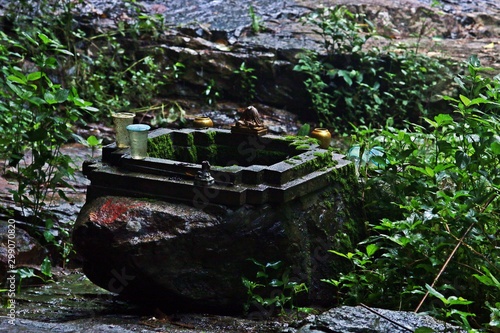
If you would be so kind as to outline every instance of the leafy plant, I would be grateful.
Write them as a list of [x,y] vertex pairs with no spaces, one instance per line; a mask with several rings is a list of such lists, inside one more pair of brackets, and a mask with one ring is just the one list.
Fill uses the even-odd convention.
[[[36,45],[40,52],[30,58],[35,66],[29,72],[4,61],[1,68],[2,75],[0,79],[3,87],[0,91],[0,124],[3,134],[0,146],[2,157],[8,160],[10,166],[16,168],[14,175],[18,182],[18,188],[12,192],[14,200],[27,216],[28,210],[34,218],[39,217],[46,202],[56,193],[66,199],[64,192],[56,189],[60,184],[70,187],[66,180],[74,171],[69,157],[61,153],[61,146],[71,137],[71,126],[80,120],[83,112],[91,112],[95,111],[91,104],[80,98],[74,88],[66,89],[51,80],[51,71],[57,68],[58,64],[57,58],[48,54],[68,54],[69,52],[60,44],[58,40],[43,33],[32,35],[20,32],[19,34],[26,43]],[[4,48],[2,58],[11,57],[21,62],[27,55],[21,53],[24,47],[1,32],[2,39],[10,44],[10,48]]]
[[253,6],[251,4],[249,8],[249,13],[251,20],[251,31],[255,34],[257,34],[262,31],[263,27],[264,28],[262,24],[262,18],[257,15],[256,14]]
[[342,298],[346,302],[356,304],[363,302],[373,303],[381,298],[385,293],[385,277],[381,270],[377,269],[371,269],[370,267],[373,262],[375,254],[379,248],[376,244],[369,244],[364,251],[356,249],[354,252],[343,253],[333,250],[328,251],[351,261],[353,270],[347,273],[341,274],[338,279],[323,279],[322,281],[330,284],[334,286],[338,289],[337,298]]
[[151,125],[155,126],[162,127],[177,121],[181,123],[185,123],[185,115],[186,113],[179,103],[173,102],[167,105],[163,104],[158,107],[148,109],[155,112],[155,117],[151,121]]
[[443,313],[443,317],[447,319],[451,317],[455,316],[459,317],[461,322],[466,329],[470,332],[472,328],[467,318],[472,316],[472,317],[476,316],[474,314],[469,312],[457,310],[456,307],[462,305],[467,305],[473,302],[462,298],[454,296],[446,297],[430,286],[431,285],[426,284],[425,286],[431,295],[435,297],[441,301],[444,305],[444,309],[441,309]]
[[95,135],[91,135],[85,139],[82,137],[76,134],[72,134],[76,141],[82,144],[87,147],[91,148],[91,158],[94,158],[95,152],[98,149],[102,147],[102,139],[98,139]]
[[[9,3],[4,17],[10,28],[0,31],[0,135],[0,158],[8,161],[5,168],[7,177],[13,177],[19,185],[12,193],[13,199],[27,218],[29,225],[38,225],[45,229],[41,232],[33,228],[40,240],[57,251],[63,266],[67,263],[73,251],[67,228],[59,226],[45,209],[57,195],[66,200],[65,192],[60,188],[71,188],[68,180],[74,174],[73,163],[69,157],[61,153],[61,148],[72,136],[74,127],[84,124],[87,119],[105,121],[112,112],[135,109],[147,112],[158,110],[165,105],[156,99],[163,87],[174,82],[182,75],[185,67],[180,61],[161,67],[157,59],[163,56],[161,46],[150,47],[144,55],[142,38],[156,39],[165,28],[162,15],[144,15],[134,0],[124,2],[131,20],[117,22],[117,29],[98,32],[86,26],[73,15],[79,11],[80,1],[53,1],[43,0],[36,3],[22,0]],[[163,123],[177,118],[182,121],[185,111],[173,104],[156,117]],[[101,142],[95,136],[79,140],[91,148],[93,157]],[[95,107],[85,99],[93,100]]]
[[40,271],[41,275],[36,274],[34,269],[30,267],[25,267],[19,268],[13,271],[18,277],[19,282],[17,285],[18,293],[22,285],[23,280],[31,278],[36,278],[40,280],[45,283],[55,282],[52,279],[53,276],[52,271],[52,265],[50,259],[46,256],[40,266]]
[[245,62],[242,62],[239,69],[234,70],[234,74],[236,74],[240,83],[240,96],[246,104],[254,99],[256,91],[255,90],[257,77],[251,73],[255,72],[255,68],[247,67]]
[[[344,6],[335,6],[331,7],[322,7],[318,9],[305,18],[306,23],[311,24],[315,27],[314,31],[322,37],[324,47],[328,54],[333,55],[344,53],[352,54],[361,51],[362,47],[371,36],[374,30],[371,22],[367,21],[362,14],[355,14],[351,12]],[[361,34],[361,32],[366,30],[367,34]]]
[[[461,90],[457,97],[444,97],[453,104],[455,112],[421,118],[426,127],[415,124],[409,129],[395,129],[390,122],[382,130],[367,130],[363,128],[357,133],[360,145],[367,148],[382,147],[378,162],[363,170],[365,207],[372,218],[372,211],[391,212],[380,220],[370,219],[371,236],[359,246],[377,246],[377,253],[368,261],[359,261],[365,259],[363,250],[356,250],[350,260],[359,260],[353,271],[333,280],[344,294],[339,294],[344,301],[355,302],[361,296],[375,303],[382,297],[386,306],[409,309],[432,309],[425,297],[419,299],[423,285],[429,285],[428,294],[439,290],[445,317],[449,314],[458,315],[464,326],[479,327],[486,319],[482,304],[496,314],[495,303],[500,297],[499,290],[489,272],[500,272],[498,235],[500,180],[500,123],[498,118],[500,78],[481,77],[483,70],[475,56],[468,61],[468,75],[458,76],[455,81]],[[375,273],[378,278],[376,290],[371,281]],[[453,303],[464,298],[474,303]],[[357,284],[348,284],[356,278]],[[456,308],[466,306],[465,310]]]
[[[67,0],[55,2],[42,0],[37,12],[29,2],[23,1],[11,5],[11,22],[21,30],[34,34],[40,31],[56,36],[71,53],[62,58],[55,71],[63,86],[72,86],[81,92],[82,98],[92,100],[98,111],[92,114],[92,120],[109,118],[112,112],[128,111],[157,105],[156,98],[162,88],[171,83],[181,75],[184,66],[177,61],[170,66],[161,67],[158,58],[163,58],[163,50],[161,46],[151,46],[144,55],[142,39],[156,40],[165,28],[163,15],[145,15],[134,0],[123,1],[131,20],[118,20],[117,28],[99,32],[82,26],[82,22],[77,21],[74,17],[79,11],[80,2]],[[30,46],[27,50],[27,54],[36,54],[39,50]],[[61,15],[53,15],[54,11]]]
[[275,314],[278,310],[281,315],[285,315],[287,308],[301,312],[310,312],[310,308],[296,307],[294,304],[297,294],[309,291],[305,283],[300,283],[291,280],[289,275],[290,269],[283,268],[283,262],[279,261],[272,263],[262,264],[253,259],[248,259],[260,268],[256,274],[255,281],[250,280],[244,277],[242,279],[243,284],[247,288],[248,300],[244,307],[247,313],[253,306],[258,305],[266,310],[267,314],[271,315]]
[[71,257],[75,252],[73,248],[73,244],[71,240],[71,236],[69,231],[65,228],[55,224],[53,220],[48,217],[45,222],[45,229],[43,233],[44,239],[49,250],[54,249],[55,253],[53,257],[64,268],[68,264]]
[[297,133],[297,136],[307,136],[309,135],[311,131],[311,127],[310,124],[306,123],[299,128],[299,129]]
[[205,101],[207,105],[212,106],[216,105],[217,101],[217,100],[220,96],[220,94],[218,90],[217,91],[216,83],[214,79],[210,79],[205,85],[205,89],[203,93],[204,97],[205,97]]
[[[493,328],[500,329],[500,302],[496,302],[492,305],[487,300],[484,307],[490,311],[490,321],[487,325],[487,327],[493,329]],[[473,274],[474,277],[480,281],[484,285],[496,288],[500,291],[500,282],[490,271],[487,267],[482,267],[483,274]]]

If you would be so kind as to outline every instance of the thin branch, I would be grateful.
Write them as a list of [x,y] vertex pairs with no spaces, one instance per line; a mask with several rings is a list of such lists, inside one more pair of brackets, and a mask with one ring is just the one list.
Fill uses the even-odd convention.
[[[434,286],[440,277],[443,272],[444,272],[451,260],[454,255],[460,246],[467,235],[472,229],[472,228],[475,224],[476,223],[472,223],[462,236],[449,256],[437,275],[431,285],[431,287],[435,287]],[[417,307],[414,312],[416,313],[418,312],[425,301],[429,294],[428,290]]]
[[362,303],[360,303],[361,306],[371,312],[390,322],[395,325],[401,328],[410,332],[414,332],[413,329],[407,328],[409,327],[404,326],[382,314],[378,312],[373,309]]
[[[472,223],[460,239],[459,239],[457,244],[449,256],[441,269],[431,285],[432,289],[438,280],[441,275],[444,271],[461,244],[465,244],[464,240],[467,235],[472,229],[472,228],[475,224],[476,223]],[[497,197],[497,195],[493,195],[488,199],[480,209],[480,213],[483,213],[486,209]],[[428,290],[417,307],[414,312],[417,313],[420,309],[429,294]],[[451,233],[450,231],[450,235],[454,237]]]

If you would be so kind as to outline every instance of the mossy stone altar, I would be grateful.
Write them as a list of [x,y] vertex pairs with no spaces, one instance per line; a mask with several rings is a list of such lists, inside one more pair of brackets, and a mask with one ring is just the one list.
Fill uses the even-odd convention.
[[[87,199],[75,226],[73,238],[77,252],[82,258],[85,274],[97,285],[136,301],[158,302],[165,308],[225,312],[240,311],[248,296],[241,277],[254,278],[258,268],[248,258],[264,263],[281,260],[290,271],[290,278],[306,283],[310,292],[298,300],[301,304],[334,304],[332,289],[320,279],[335,277],[345,264],[328,253],[328,249],[347,250],[360,239],[363,228],[359,215],[359,204],[354,166],[330,150],[319,148],[316,140],[302,137],[283,137],[271,135],[253,136],[232,133],[223,129],[183,130],[160,129],[149,133],[148,159],[132,160],[127,149],[117,149],[114,144],[104,147],[102,160],[84,163],[84,172],[91,182],[87,194]],[[197,175],[209,172],[214,181],[205,186],[196,181]]]

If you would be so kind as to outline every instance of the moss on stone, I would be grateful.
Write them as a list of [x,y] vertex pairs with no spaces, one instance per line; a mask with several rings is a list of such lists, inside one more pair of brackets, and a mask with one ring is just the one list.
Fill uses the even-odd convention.
[[279,162],[285,160],[287,156],[286,153],[280,152],[281,151],[261,150],[257,150],[256,153],[256,160],[251,162],[253,163],[251,164],[267,165],[271,165]]
[[[219,145],[215,144],[215,139],[217,135],[217,131],[212,130],[203,133],[206,137],[206,142],[211,144],[198,146],[194,145],[194,137],[193,133],[187,133],[183,135],[184,139],[183,145],[174,145],[170,134],[161,135],[148,140],[148,152],[150,157],[166,159],[172,159],[192,163],[200,163],[204,160],[208,161],[213,165],[223,166],[230,164],[237,164],[243,166],[248,166],[253,164],[262,165],[271,165],[283,161],[294,166],[294,175],[300,175],[313,169],[317,170],[335,165],[331,157],[331,151],[329,150],[314,153],[315,158],[305,162],[300,154],[305,150],[312,149],[311,144],[315,139],[304,137],[291,137],[282,139],[290,142],[289,146],[293,147],[293,151],[286,152],[277,150],[256,149],[247,154],[238,152],[238,147],[230,145]],[[294,155],[289,158],[286,157],[290,155]],[[299,161],[304,163],[297,163]]]
[[209,161],[211,164],[215,164],[217,158],[218,146],[214,144],[210,144],[209,146],[198,146],[197,149],[198,158],[202,161],[205,160]]
[[209,130],[205,132],[206,136],[207,136],[208,142],[209,145],[213,145],[215,144],[215,140],[217,133],[218,132],[211,130]]
[[294,137],[293,136],[294,140],[289,140],[291,141],[289,145],[292,146],[297,146],[306,145],[311,146],[309,145],[314,145],[318,144],[318,140],[314,138],[306,137]]
[[310,145],[306,144],[301,144],[303,145],[299,145],[294,148],[297,150],[306,150],[310,149]]
[[170,135],[162,135],[149,139],[148,140],[148,155],[151,157],[165,159],[174,159],[176,158],[174,149],[172,141]]
[[198,161],[197,150],[195,146],[176,146],[175,148],[175,152],[176,160],[184,162],[193,163],[198,163]]
[[193,133],[187,133],[186,138],[188,148],[189,147],[193,147],[194,145],[194,137]]

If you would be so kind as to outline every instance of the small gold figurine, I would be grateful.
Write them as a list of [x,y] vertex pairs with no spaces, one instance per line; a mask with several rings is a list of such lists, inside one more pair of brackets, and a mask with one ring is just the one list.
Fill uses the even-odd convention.
[[262,135],[267,133],[267,129],[264,124],[260,117],[258,110],[254,106],[250,106],[245,109],[241,115],[240,119],[232,126],[231,131],[233,133],[245,134]]

